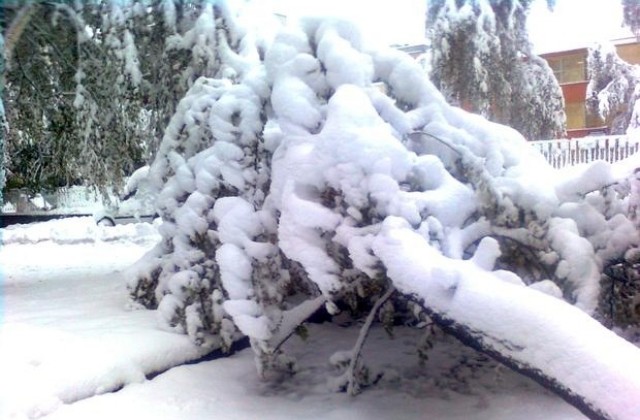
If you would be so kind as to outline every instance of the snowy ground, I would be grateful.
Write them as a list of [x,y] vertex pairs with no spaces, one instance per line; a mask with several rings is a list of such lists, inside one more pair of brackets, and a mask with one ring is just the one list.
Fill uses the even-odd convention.
[[333,391],[331,383],[337,374],[327,361],[335,351],[351,349],[359,333],[356,327],[341,328],[324,324],[310,326],[308,339],[291,338],[287,351],[298,359],[298,374],[284,381],[267,383],[258,380],[249,348],[225,358],[181,366],[186,361],[199,359],[203,350],[194,347],[186,337],[159,330],[153,311],[127,311],[123,271],[159,239],[153,226],[145,224],[112,227],[94,227],[91,217],[56,221],[0,230],[2,241],[0,248],[0,306],[3,310],[0,327],[0,418],[95,419],[135,418],[140,419],[401,419],[583,419],[580,413],[531,382],[505,370],[446,338],[437,343],[425,365],[419,365],[416,348],[421,330],[397,329],[392,340],[382,330],[375,330],[370,337],[363,357],[374,373],[383,374],[378,383],[355,398]]

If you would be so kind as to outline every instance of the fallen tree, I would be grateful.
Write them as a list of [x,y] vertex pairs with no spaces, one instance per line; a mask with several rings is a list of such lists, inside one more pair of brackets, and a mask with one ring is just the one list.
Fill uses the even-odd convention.
[[640,413],[640,377],[636,361],[640,351],[597,323],[602,268],[638,244],[638,232],[627,215],[627,199],[611,187],[616,177],[610,165],[602,162],[560,175],[514,131],[449,106],[412,60],[396,50],[368,50],[353,28],[344,22],[308,20],[299,28],[282,29],[271,41],[255,42],[255,32],[243,30],[231,9],[209,6],[207,27],[215,29],[220,70],[218,79],[200,78],[183,99],[169,125],[149,177],[159,190],[158,210],[163,219],[161,243],[133,268],[129,289],[133,305],[159,309],[162,327],[189,335],[198,345],[227,348],[241,335],[249,336],[260,375],[266,378],[292,370],[293,365],[280,346],[311,314],[324,307],[331,316],[341,311],[366,319],[363,332],[350,356],[346,390],[357,392],[359,356],[368,328],[377,316],[391,324],[395,318],[431,319],[451,334],[547,387],[592,418],[637,418]]
[[[436,252],[402,220],[388,219],[374,245],[376,253],[384,263],[395,286],[423,307],[437,324],[466,344],[484,353],[551,390],[592,419],[633,418],[640,414],[638,364],[631,362],[638,354],[637,347],[614,334],[589,316],[558,299],[521,286],[508,283],[470,261],[461,262],[449,259]],[[482,256],[485,261],[492,257]]]

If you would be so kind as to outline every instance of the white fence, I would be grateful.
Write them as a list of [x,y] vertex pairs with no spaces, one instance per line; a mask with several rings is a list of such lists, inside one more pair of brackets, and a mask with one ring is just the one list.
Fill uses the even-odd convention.
[[604,160],[612,163],[626,158],[640,150],[640,136],[633,136],[620,135],[614,136],[587,137],[574,139],[564,139],[533,141],[529,143],[541,152],[552,166],[556,168],[583,163],[587,163],[596,160]]

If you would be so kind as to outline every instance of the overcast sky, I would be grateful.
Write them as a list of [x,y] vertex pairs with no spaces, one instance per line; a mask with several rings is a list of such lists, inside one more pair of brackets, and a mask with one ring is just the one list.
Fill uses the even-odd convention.
[[622,28],[622,9],[620,0],[558,0],[553,12],[548,11],[545,0],[536,0],[532,6],[531,13],[528,21],[530,38],[534,45],[535,52],[540,53],[564,50],[587,46],[599,41],[605,41],[632,36],[632,32],[627,28]]
[[[529,23],[530,38],[537,53],[547,52],[586,46],[596,41],[607,40],[631,36],[631,31],[621,27],[622,11],[619,0],[556,0],[557,4],[553,12],[548,11],[545,0],[537,0],[533,2]],[[424,40],[425,0],[334,0],[272,0],[278,12],[285,14],[291,19],[306,15],[329,15],[345,17],[357,22],[365,34],[365,39],[388,44],[420,43]]]
[[289,19],[294,19],[301,16],[310,15],[316,16],[325,15],[345,17],[359,24],[366,40],[388,44],[420,43],[424,41],[424,32],[426,8],[425,0],[396,0],[392,2],[388,0],[272,0],[277,12],[286,14]]

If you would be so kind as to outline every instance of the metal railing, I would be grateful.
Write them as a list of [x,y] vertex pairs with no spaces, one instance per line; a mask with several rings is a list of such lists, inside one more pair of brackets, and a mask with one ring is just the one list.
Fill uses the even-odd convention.
[[561,139],[534,141],[528,142],[543,154],[547,160],[553,167],[557,168],[600,160],[604,160],[612,163],[626,158],[636,153],[640,150],[640,136],[613,135],[611,136],[594,136],[572,139]]

